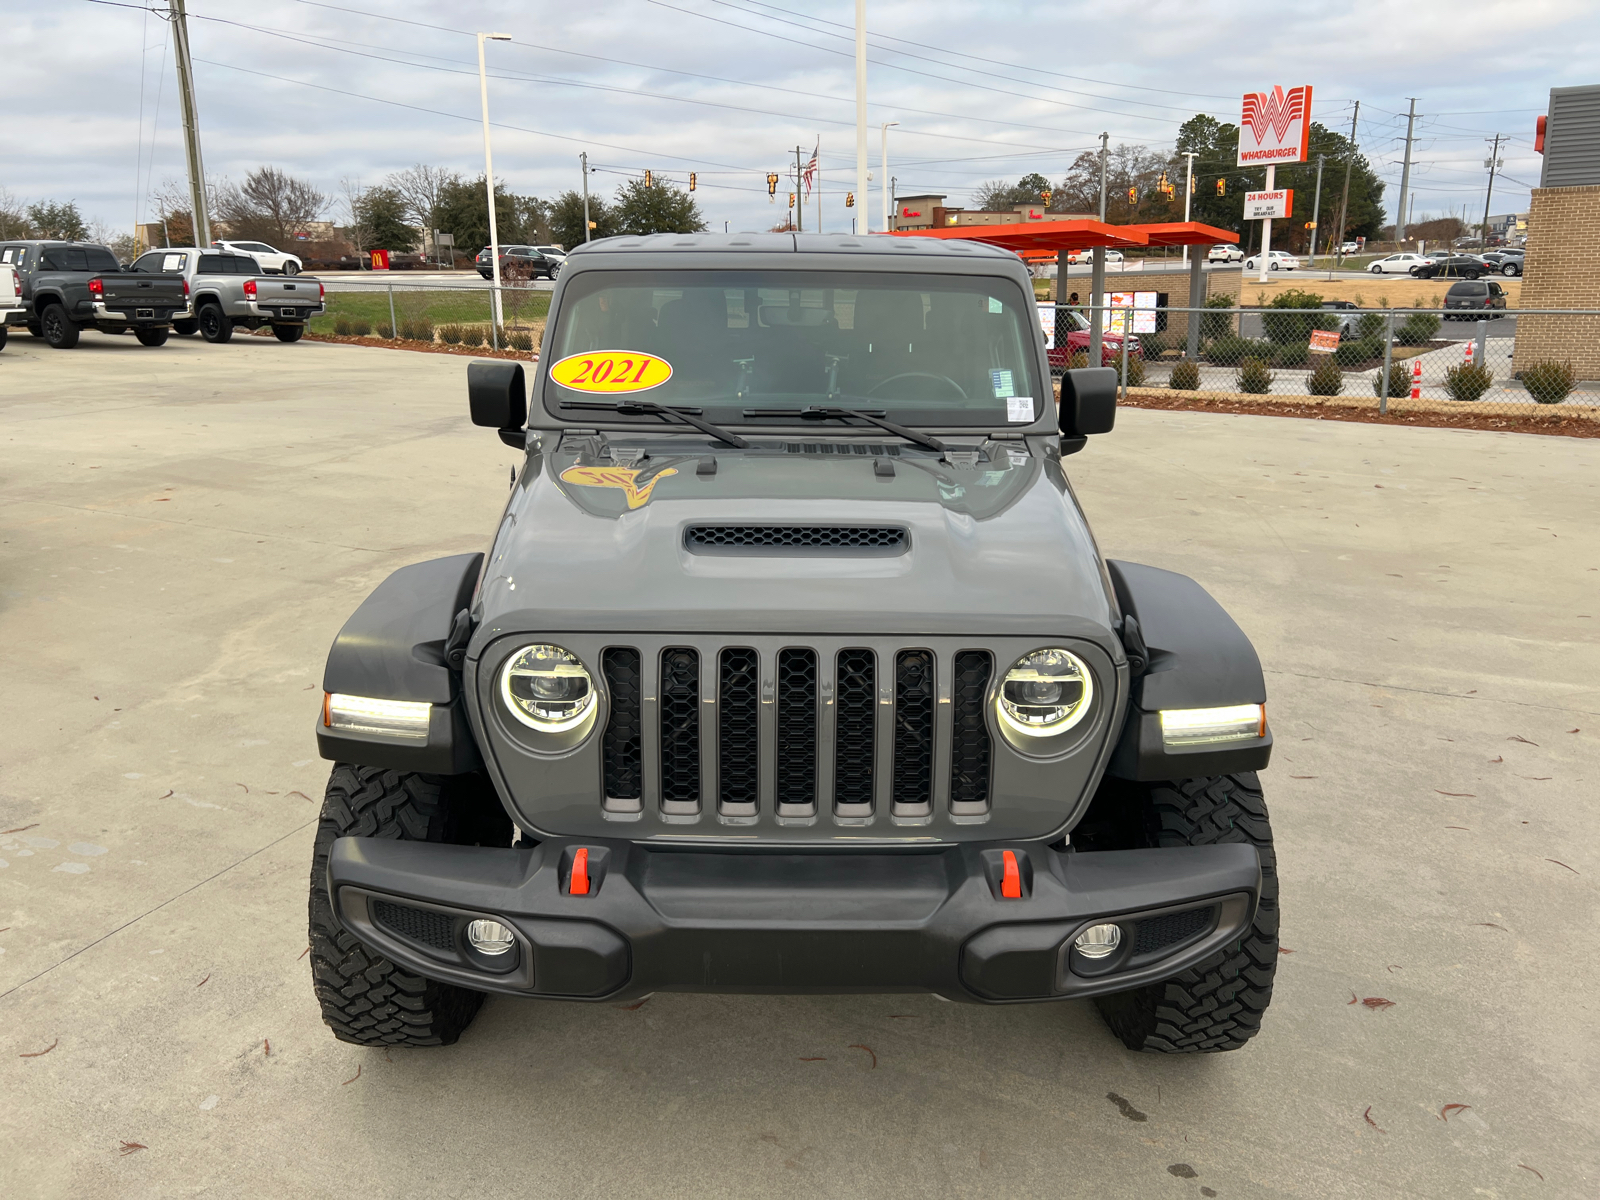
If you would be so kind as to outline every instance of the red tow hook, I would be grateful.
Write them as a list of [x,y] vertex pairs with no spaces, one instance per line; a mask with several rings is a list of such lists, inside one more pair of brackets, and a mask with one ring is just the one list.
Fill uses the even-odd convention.
[[1001,896],[1005,899],[1022,899],[1022,892],[1020,874],[1015,852],[1006,849],[1003,853],[1003,866],[1001,886]]
[[590,891],[590,882],[588,872],[588,860],[589,852],[587,848],[579,848],[575,852],[569,878],[569,895],[587,895]]

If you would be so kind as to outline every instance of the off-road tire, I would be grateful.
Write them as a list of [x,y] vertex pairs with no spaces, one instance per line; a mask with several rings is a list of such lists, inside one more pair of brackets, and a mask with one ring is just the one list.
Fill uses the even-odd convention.
[[25,327],[28,333],[33,337],[43,339],[43,332],[42,327],[37,321],[25,323]]
[[1271,997],[1278,956],[1278,880],[1269,816],[1254,772],[1162,783],[1125,785],[1122,800],[1136,807],[1144,846],[1167,847],[1241,843],[1257,846],[1262,868],[1262,896],[1250,929],[1237,941],[1169,980],[1095,1000],[1109,1027],[1130,1049],[1163,1053],[1219,1052],[1238,1049],[1257,1033]]
[[273,324],[272,331],[280,342],[291,343],[299,341],[304,333],[304,325],[295,325]]
[[169,331],[164,328],[159,329],[138,329],[134,331],[136,337],[140,344],[149,347],[158,347],[164,345],[168,339]]
[[51,347],[57,349],[72,349],[79,343],[80,329],[70,320],[64,307],[59,302],[51,302],[45,306],[41,313],[39,322],[44,340]]
[[7,337],[7,327],[0,323],[0,349],[3,349],[6,343]]
[[174,320],[172,324],[172,331],[181,336],[191,336],[199,331],[199,323],[197,318]]
[[202,337],[209,343],[220,344],[228,342],[232,337],[234,326],[232,321],[218,303],[207,303],[202,306],[197,314],[197,324]]
[[314,988],[325,1021],[339,1040],[360,1045],[440,1046],[455,1043],[483,1003],[484,993],[419,977],[365,947],[336,921],[327,891],[327,863],[333,840],[345,835],[460,844],[510,845],[512,827],[490,786],[481,776],[435,776],[340,763],[331,772],[315,842],[309,897],[310,963]]

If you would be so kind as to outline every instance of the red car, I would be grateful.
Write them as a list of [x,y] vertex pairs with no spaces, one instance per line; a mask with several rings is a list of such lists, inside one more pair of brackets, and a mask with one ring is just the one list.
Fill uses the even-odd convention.
[[[1058,331],[1063,318],[1073,326],[1066,335],[1064,346],[1059,331],[1056,340],[1056,346],[1047,351],[1052,374],[1057,374],[1069,369],[1071,358],[1080,352],[1087,355],[1090,347],[1091,325],[1087,318],[1078,312],[1058,310]],[[1101,365],[1115,367],[1120,364],[1122,353],[1122,334],[1107,331],[1102,338]],[[1142,350],[1137,335],[1129,335],[1128,353],[1130,358],[1142,358]]]

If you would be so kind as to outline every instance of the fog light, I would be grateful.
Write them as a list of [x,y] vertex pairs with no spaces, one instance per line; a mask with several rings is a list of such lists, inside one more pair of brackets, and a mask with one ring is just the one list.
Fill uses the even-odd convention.
[[467,939],[474,949],[485,955],[496,956],[509,952],[514,947],[514,939],[511,929],[496,920],[472,920],[467,929]]
[[1102,959],[1113,953],[1120,946],[1121,936],[1120,927],[1113,923],[1093,925],[1081,933],[1075,940],[1074,947],[1079,954],[1091,959]]

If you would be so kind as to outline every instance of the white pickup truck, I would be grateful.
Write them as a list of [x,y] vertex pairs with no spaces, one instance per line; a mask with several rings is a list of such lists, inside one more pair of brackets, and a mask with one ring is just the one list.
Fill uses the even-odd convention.
[[7,263],[0,263],[0,348],[4,347],[7,335],[7,329],[10,324],[25,324],[26,314],[22,297],[22,284],[15,267]]
[[325,289],[320,281],[306,276],[265,275],[253,256],[221,250],[177,247],[153,250],[141,256],[131,267],[135,272],[177,275],[189,283],[190,308],[173,319],[173,330],[180,335],[201,334],[209,343],[227,342],[238,325],[253,330],[269,325],[280,342],[299,341],[310,318],[323,311]]

